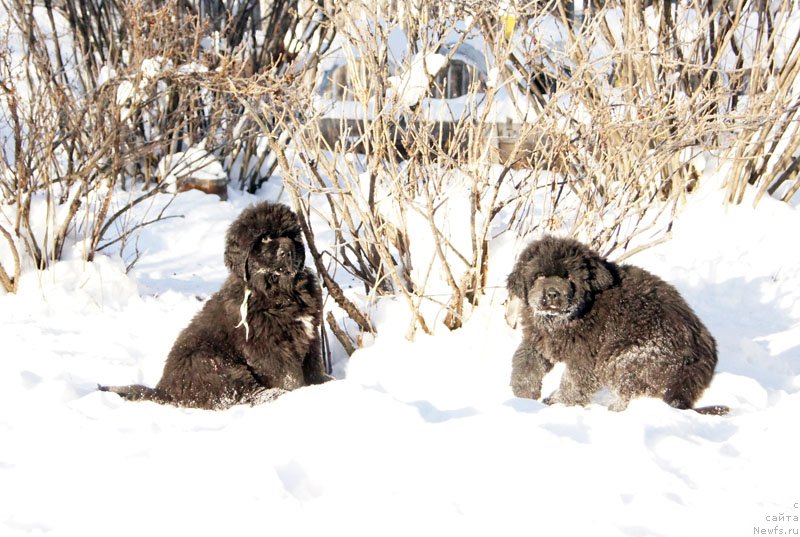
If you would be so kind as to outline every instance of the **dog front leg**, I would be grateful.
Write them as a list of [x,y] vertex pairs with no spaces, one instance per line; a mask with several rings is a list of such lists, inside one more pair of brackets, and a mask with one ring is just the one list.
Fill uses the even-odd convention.
[[547,360],[531,345],[524,340],[517,349],[513,357],[512,362],[511,385],[512,391],[516,397],[537,399],[541,398],[542,379],[552,368],[554,365]]
[[277,354],[265,355],[259,352],[245,352],[245,357],[248,365],[261,384],[267,388],[275,388],[290,391],[305,385],[302,364],[298,363],[290,357]]
[[303,372],[301,364],[282,364],[282,367],[278,368],[273,378],[269,379],[271,387],[290,391],[304,386],[305,385]]
[[587,369],[568,367],[564,371],[559,388],[551,395],[543,401],[547,404],[563,404],[568,406],[577,405],[586,405],[590,403],[594,394],[599,390],[600,386],[599,382],[595,374],[591,371]]

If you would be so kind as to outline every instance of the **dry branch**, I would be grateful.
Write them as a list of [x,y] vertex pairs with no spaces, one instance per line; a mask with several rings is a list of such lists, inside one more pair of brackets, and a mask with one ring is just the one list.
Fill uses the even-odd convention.
[[14,266],[13,276],[12,278],[0,263],[0,281],[7,293],[16,293],[18,287],[20,274],[21,270],[19,253],[18,252],[12,236],[3,226],[0,226],[0,232],[6,240],[9,246],[12,255]]
[[356,350],[350,338],[339,325],[332,313],[329,311],[326,317],[329,326],[337,339],[343,347],[348,356],[351,356]]

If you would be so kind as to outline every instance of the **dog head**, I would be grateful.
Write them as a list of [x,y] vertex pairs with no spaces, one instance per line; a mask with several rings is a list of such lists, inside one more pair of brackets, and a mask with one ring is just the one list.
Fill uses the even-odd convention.
[[291,290],[295,276],[302,268],[302,260],[298,258],[295,247],[295,243],[290,239],[283,237],[277,238],[264,237],[254,247],[245,261],[245,278],[254,288],[262,291],[277,284]]
[[302,240],[301,230],[295,213],[284,205],[267,201],[251,206],[244,210],[230,226],[227,233],[224,259],[226,265],[231,272],[254,284],[256,288],[272,284],[281,281],[290,283],[305,264],[305,250]]
[[595,294],[612,287],[617,279],[615,265],[603,259],[600,255],[579,242],[569,239],[547,236],[542,239],[531,243],[520,255],[507,281],[510,302],[517,301],[520,306],[533,314],[534,318],[540,322],[562,321],[578,317],[591,307]]

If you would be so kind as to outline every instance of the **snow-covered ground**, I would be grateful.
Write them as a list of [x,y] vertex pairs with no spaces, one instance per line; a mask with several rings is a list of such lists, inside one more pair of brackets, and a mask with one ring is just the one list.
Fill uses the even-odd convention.
[[[734,409],[728,417],[713,417],[671,409],[659,401],[641,400],[617,414],[598,404],[585,408],[547,407],[538,402],[514,398],[508,386],[510,358],[521,336],[503,321],[503,289],[487,297],[463,328],[407,341],[404,305],[384,300],[373,312],[379,336],[347,361],[337,348],[334,382],[297,390],[269,404],[220,412],[176,409],[149,403],[127,403],[112,394],[95,391],[96,383],[156,382],[173,339],[226,276],[221,253],[226,226],[247,204],[280,192],[268,186],[256,197],[234,192],[226,203],[193,191],[178,197],[167,213],[186,215],[145,228],[138,239],[141,257],[129,275],[120,260],[101,255],[92,265],[81,262],[77,251],[45,273],[25,272],[18,295],[0,295],[0,534],[4,536],[253,535],[519,535],[672,536],[800,534],[800,466],[797,462],[800,402],[800,211],[770,199],[726,208],[710,179],[677,219],[672,239],[631,259],[676,285],[719,341],[718,374],[700,404],[727,404]],[[493,248],[495,266],[508,266],[521,246],[505,239]],[[546,379],[545,392],[557,386],[557,372]],[[493,283],[501,286],[504,274],[492,273]]]

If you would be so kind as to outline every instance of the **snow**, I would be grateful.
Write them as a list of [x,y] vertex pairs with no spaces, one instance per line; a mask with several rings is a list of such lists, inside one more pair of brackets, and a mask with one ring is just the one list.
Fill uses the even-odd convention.
[[[503,319],[504,289],[492,289],[462,328],[407,340],[408,313],[401,299],[381,299],[369,310],[379,333],[349,359],[334,344],[334,382],[300,389],[259,407],[237,407],[221,412],[179,409],[148,403],[129,403],[95,389],[97,383],[156,383],[173,339],[223,281],[222,246],[227,225],[244,207],[262,198],[274,199],[282,190],[273,180],[256,196],[233,192],[228,202],[193,191],[176,197],[165,214],[172,217],[139,231],[140,258],[129,274],[120,258],[101,255],[91,264],[71,255],[43,273],[25,270],[18,295],[0,295],[0,534],[72,536],[164,534],[187,535],[542,535],[751,535],[767,529],[800,532],[796,425],[800,402],[800,250],[786,239],[800,224],[798,208],[766,198],[752,209],[753,191],[740,206],[727,207],[713,177],[706,177],[675,223],[671,240],[629,259],[668,280],[680,290],[717,338],[721,355],[717,375],[700,404],[728,404],[734,411],[724,418],[671,409],[657,400],[638,400],[618,414],[597,403],[585,408],[552,406],[513,397],[508,384],[511,357],[520,337]],[[491,241],[491,285],[499,287],[523,241],[504,234]],[[545,379],[545,393],[557,387],[559,369]],[[155,198],[155,212],[173,199],[164,194]]]
[[392,89],[398,100],[406,107],[414,107],[429,91],[431,77],[435,76],[448,60],[440,54],[432,53],[425,55],[418,54],[412,59],[410,67],[406,72],[399,76],[394,76],[389,78]]
[[[731,405],[731,416],[715,417],[674,410],[655,400],[638,400],[622,413],[610,412],[602,403],[575,409],[514,398],[508,385],[511,356],[521,336],[504,322],[504,279],[525,240],[504,232],[490,241],[490,290],[460,330],[449,332],[439,324],[434,335],[407,340],[410,315],[401,298],[368,299],[355,286],[346,293],[367,308],[378,333],[348,360],[333,341],[335,382],[296,390],[267,405],[211,412],[123,402],[116,395],[96,391],[97,384],[156,383],[174,338],[225,279],[222,251],[226,226],[250,203],[281,196],[280,181],[270,180],[255,197],[233,191],[226,202],[198,192],[158,196],[134,209],[134,222],[146,210],[151,219],[166,207],[166,219],[139,230],[119,255],[109,251],[87,264],[80,241],[69,243],[64,258],[42,273],[25,266],[17,295],[0,294],[0,535],[87,536],[161,534],[188,535],[512,535],[715,535],[800,534],[796,424],[800,403],[800,253],[792,239],[800,223],[797,207],[765,198],[753,209],[754,191],[739,206],[725,207],[716,176],[726,171],[706,166],[701,185],[675,223],[670,240],[629,259],[675,284],[717,338],[720,356],[717,375],[700,403]],[[389,36],[390,55],[399,68],[393,80],[399,102],[433,118],[461,118],[476,103],[423,98],[431,78],[443,67],[441,53],[409,58],[405,34],[395,29]],[[447,293],[424,220],[413,209],[426,199],[399,200],[390,192],[377,192],[386,219],[412,228],[414,279],[433,293]],[[443,208],[435,224],[448,234],[453,248],[470,255],[469,199],[457,176],[434,195]],[[169,183],[185,178],[225,179],[222,163],[200,145],[162,159],[158,170]],[[147,86],[173,65],[158,57],[142,60],[139,80],[121,80],[116,91],[119,105],[147,98]],[[547,18],[535,34],[554,59],[564,54],[565,38],[557,18]],[[514,109],[507,93],[499,91],[489,118],[496,121],[528,114]],[[345,103],[331,113],[336,117],[374,117],[374,104]],[[598,71],[607,70],[606,49],[598,44],[589,51]],[[791,16],[781,25],[782,33],[795,36],[800,17]],[[176,70],[184,74],[203,73],[206,67],[190,61]],[[562,367],[545,378],[544,393],[555,390]],[[695,14],[686,9],[685,39],[691,36]],[[9,267],[8,247],[0,241],[0,263]],[[612,30],[618,30],[620,12],[608,12]],[[105,65],[99,83],[118,77]],[[46,209],[42,199],[33,207],[33,220]],[[314,229],[321,241],[334,235],[329,229]],[[492,71],[489,85],[498,88],[505,83]],[[749,35],[741,35],[745,47],[756,46]],[[325,308],[341,315],[329,299]],[[127,201],[119,192],[115,207]]]
[[203,181],[227,181],[227,175],[220,161],[202,146],[193,146],[184,152],[176,152],[162,157],[157,166],[159,176],[164,181],[172,185],[181,180],[192,179]]

